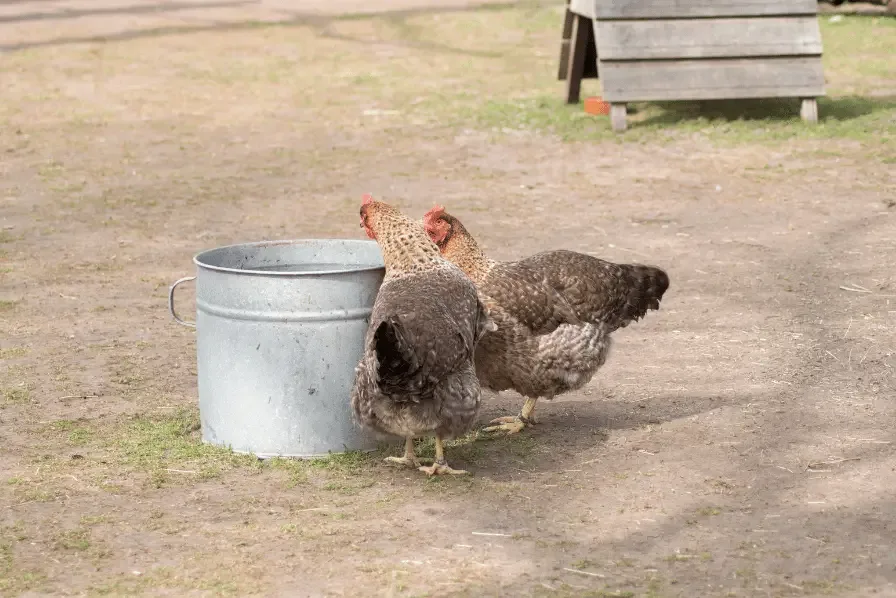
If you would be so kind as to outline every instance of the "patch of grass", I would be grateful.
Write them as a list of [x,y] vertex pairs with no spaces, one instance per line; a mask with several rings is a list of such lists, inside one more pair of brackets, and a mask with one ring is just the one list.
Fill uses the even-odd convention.
[[32,400],[29,389],[23,386],[16,386],[18,387],[7,388],[2,391],[2,398],[3,400],[2,405],[26,404],[31,402]]
[[805,592],[814,594],[827,595],[831,595],[837,592],[851,589],[843,584],[838,583],[834,578],[830,580],[805,580],[800,584]]
[[0,534],[0,595],[7,596],[19,595],[38,587],[46,580],[46,576],[39,571],[21,569],[16,566],[14,556],[14,543],[22,540],[9,537],[8,532],[9,528],[4,528]]
[[343,481],[332,481],[325,483],[322,490],[337,492],[340,494],[347,496],[352,496],[358,494],[362,489],[372,487],[377,483],[373,480],[366,480],[356,483],[351,483]]
[[5,230],[0,230],[0,244],[6,243],[10,243],[16,241],[22,240],[23,237],[20,235],[15,235],[9,231]]
[[57,420],[48,425],[49,430],[53,432],[64,434],[69,444],[76,446],[82,446],[88,444],[94,437],[95,432],[88,423],[71,420]]
[[709,484],[720,492],[730,492],[735,488],[734,484],[721,479],[710,479],[706,482]]
[[[453,461],[460,461],[474,465],[481,461],[485,451],[482,440],[488,440],[488,436],[482,434],[476,429],[463,436],[444,443],[445,456],[450,465]],[[418,440],[415,444],[415,451],[417,456],[426,459],[432,459],[435,455],[435,437],[427,437]]]
[[18,305],[19,301],[17,300],[0,300],[0,312],[5,311],[10,311]]
[[[474,128],[502,135],[551,135],[566,141],[631,141],[661,143],[698,134],[725,146],[748,142],[768,144],[790,139],[855,139],[882,149],[896,144],[893,121],[896,110],[896,96],[870,95],[873,90],[892,89],[890,83],[896,76],[889,50],[896,41],[893,19],[870,19],[847,16],[838,24],[822,23],[827,96],[819,99],[819,124],[812,126],[799,120],[800,99],[731,100],[694,102],[638,102],[629,104],[629,130],[621,136],[611,132],[608,118],[585,115],[581,104],[567,105],[561,97],[562,84],[555,79],[556,57],[543,55],[533,59],[531,51],[522,51],[517,40],[497,38],[477,44],[477,55],[438,66],[445,79],[464,81],[465,85],[421,91],[399,85],[392,103],[401,104],[403,92],[419,101],[403,108],[415,115],[458,128]],[[534,10],[510,9],[492,14],[454,15],[447,19],[417,19],[418,27],[424,31],[438,27],[440,39],[450,45],[452,35],[459,35],[472,19],[498,26],[509,33],[507,21],[526,13],[526,20],[545,25],[519,25],[526,44],[552,46],[558,22],[552,8],[542,7]],[[390,72],[381,76],[383,83],[368,90],[372,96],[404,73]],[[599,92],[599,81],[584,81],[582,97]],[[502,57],[503,72],[496,72],[489,52]],[[894,152],[876,152],[882,158]]]
[[645,594],[644,593],[645,598],[660,598],[662,589],[663,583],[661,579],[657,577],[651,577],[647,583],[647,588]]
[[720,515],[722,511],[719,507],[707,506],[706,507],[702,507],[696,510],[697,514],[705,517],[716,516]]
[[91,545],[88,531],[84,529],[73,529],[61,533],[56,537],[55,546],[60,549],[80,551],[86,551]]
[[273,469],[286,471],[288,475],[287,488],[293,488],[308,481],[308,464],[298,459],[280,458],[273,458],[266,461],[265,464]]
[[25,356],[28,352],[27,348],[19,347],[11,347],[13,348],[0,349],[0,359],[12,359],[21,357]]
[[309,460],[308,462],[311,467],[346,474],[357,474],[370,469],[379,457],[379,452],[368,453],[361,451],[347,451],[340,453],[334,453],[325,457]]
[[608,120],[585,114],[581,105],[566,105],[552,93],[529,98],[489,100],[460,113],[461,119],[480,128],[508,134],[524,132],[541,135],[554,135],[565,141],[631,141],[660,143],[699,133],[720,144],[729,145],[748,143],[774,143],[790,139],[850,139],[890,147],[894,146],[892,119],[896,113],[896,98],[832,97],[819,99],[819,124],[812,126],[799,119],[799,100],[778,99],[683,102],[630,103],[629,130],[623,135],[618,135],[609,128]]
[[83,526],[92,526],[97,525],[102,523],[106,523],[110,521],[109,517],[104,515],[94,516],[89,516],[85,515],[80,518],[80,524]]
[[886,81],[892,82],[896,74],[896,70],[891,57],[893,44],[896,39],[896,21],[892,17],[872,18],[844,15],[844,19],[833,23],[828,19],[820,18],[819,22],[824,46],[823,60],[828,86],[835,90],[864,95],[874,90],[875,87]]
[[585,141],[616,140],[620,138],[610,128],[607,119],[598,119],[585,113],[580,105],[569,105],[562,101],[556,93],[540,93],[534,96],[511,99],[491,99],[460,108],[455,116],[461,121],[474,124],[478,128],[505,134],[524,133],[556,136],[565,141]]
[[697,555],[689,554],[674,553],[664,558],[665,561],[670,563],[679,562],[686,562],[691,561],[695,559]]
[[172,481],[172,475],[182,479],[197,478],[204,479],[218,476],[223,471],[237,467],[261,468],[259,462],[255,456],[238,454],[227,449],[203,443],[199,436],[200,421],[197,409],[181,409],[173,414],[165,416],[138,416],[131,419],[112,435],[112,446],[117,450],[119,460],[124,464],[149,473],[153,485],[160,487]]
[[[585,589],[580,586],[572,586],[566,583],[555,584],[549,588],[544,586],[536,587],[532,595],[537,597],[564,598],[568,597],[583,598],[633,598],[637,595],[634,592],[626,590],[612,590],[607,588],[599,589]],[[476,591],[457,595],[472,596],[490,595],[488,592]]]
[[[180,573],[175,569],[168,567],[159,567],[138,575],[121,575],[115,580],[93,586],[87,592],[89,596],[109,596],[136,595],[146,593],[157,593],[163,589],[175,590],[177,594],[193,592],[207,593],[217,596],[230,596],[244,594],[246,589],[234,580],[237,574],[231,571],[222,571],[211,576],[199,576]],[[257,592],[257,587],[252,589]]]
[[32,502],[52,502],[62,495],[61,490],[49,490],[37,487],[28,487],[16,493],[17,498],[23,503]]
[[754,568],[750,567],[745,567],[739,569],[735,571],[735,577],[740,580],[741,584],[745,587],[749,586],[755,583],[757,578],[757,574]]

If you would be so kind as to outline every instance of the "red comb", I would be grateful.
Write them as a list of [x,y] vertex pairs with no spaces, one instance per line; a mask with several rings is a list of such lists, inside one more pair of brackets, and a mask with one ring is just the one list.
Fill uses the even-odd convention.
[[375,201],[371,194],[367,193],[363,195],[362,196],[362,206],[371,204]]
[[442,216],[445,212],[445,208],[440,205],[436,205],[431,209],[424,215],[424,219],[435,218]]

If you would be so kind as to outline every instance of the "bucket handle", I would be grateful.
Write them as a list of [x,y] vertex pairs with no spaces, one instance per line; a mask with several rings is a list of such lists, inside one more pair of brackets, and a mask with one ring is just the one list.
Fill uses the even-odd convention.
[[187,327],[196,328],[195,322],[190,322],[182,320],[176,313],[174,305],[174,297],[175,289],[182,283],[195,280],[196,276],[188,276],[190,277],[185,277],[178,280],[169,288],[168,303],[169,310],[174,320],[180,324]]

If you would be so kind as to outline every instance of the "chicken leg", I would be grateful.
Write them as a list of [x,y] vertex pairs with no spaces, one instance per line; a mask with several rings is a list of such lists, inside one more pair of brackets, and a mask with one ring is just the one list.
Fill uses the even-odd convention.
[[447,474],[456,475],[463,475],[469,473],[464,470],[456,470],[450,467],[445,460],[443,447],[441,438],[436,434],[435,441],[435,457],[433,465],[426,467],[419,467],[419,470],[429,475],[443,475]]
[[519,415],[502,417],[491,420],[489,424],[497,424],[483,428],[483,432],[491,432],[504,431],[508,434],[514,434],[520,432],[525,428],[536,424],[534,416],[534,412],[537,401],[535,398],[527,398]]
[[412,437],[407,437],[405,445],[405,452],[403,457],[387,457],[383,460],[388,463],[394,463],[402,466],[411,468],[414,467],[420,467],[420,462],[416,457],[414,451],[414,441]]

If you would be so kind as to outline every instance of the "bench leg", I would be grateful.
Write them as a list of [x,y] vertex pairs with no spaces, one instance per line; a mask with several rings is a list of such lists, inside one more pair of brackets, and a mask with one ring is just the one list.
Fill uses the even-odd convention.
[[558,72],[558,80],[565,80],[567,75],[570,51],[570,41],[572,34],[573,24],[575,15],[569,9],[569,4],[570,0],[567,0],[562,35],[560,56]]
[[590,37],[591,19],[578,15],[574,15],[570,44],[570,52],[566,77],[566,101],[571,104],[578,103],[580,94],[581,83],[584,73],[587,47]]
[[616,132],[622,132],[626,130],[627,126],[626,120],[627,118],[627,108],[625,103],[611,103],[610,110],[610,121],[612,130]]
[[817,123],[818,119],[818,113],[817,102],[815,98],[804,98],[802,100],[800,114],[802,120],[809,123]]

